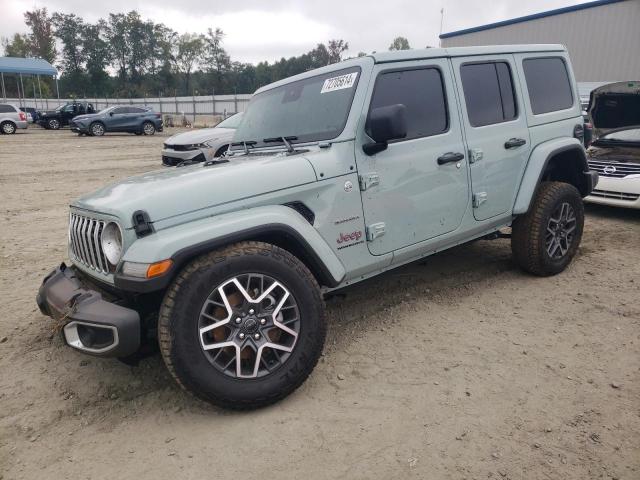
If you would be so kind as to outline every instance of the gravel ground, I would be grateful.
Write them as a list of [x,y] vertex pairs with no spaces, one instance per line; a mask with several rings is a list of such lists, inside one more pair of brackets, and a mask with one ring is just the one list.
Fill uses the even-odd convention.
[[77,137],[69,131],[47,132],[36,128],[0,138],[0,186],[2,194],[2,227],[0,231],[0,295],[6,308],[0,318],[0,479],[59,479],[288,478],[571,479],[640,479],[640,212],[588,206],[584,239],[577,258],[567,271],[553,278],[536,278],[522,273],[512,264],[508,240],[480,241],[445,252],[352,287],[328,299],[329,336],[321,362],[303,387],[279,404],[251,413],[232,413],[205,405],[180,391],[156,354],[132,368],[114,360],[89,358],[65,347],[36,307],[34,297],[44,274],[66,258],[67,205],[76,197],[113,180],[158,168],[161,143],[172,131],[151,137],[108,135],[102,138]]

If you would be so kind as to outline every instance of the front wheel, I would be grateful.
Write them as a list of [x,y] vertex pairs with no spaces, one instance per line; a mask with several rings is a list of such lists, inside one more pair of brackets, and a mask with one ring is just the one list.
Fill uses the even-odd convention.
[[57,130],[61,128],[61,125],[59,120],[55,119],[50,119],[47,123],[48,128],[53,130]]
[[154,135],[154,134],[156,130],[154,125],[150,122],[144,122],[142,126],[142,131],[144,135],[149,136]]
[[168,369],[183,388],[206,401],[226,408],[239,409],[258,408],[275,402],[293,392],[309,375],[319,359],[326,334],[323,299],[315,278],[300,260],[283,249],[261,242],[242,242],[197,258],[183,269],[165,294],[159,317],[158,330],[160,349]]
[[90,131],[92,136],[103,136],[105,132],[105,128],[103,124],[98,122],[96,122],[90,125]]
[[526,214],[515,219],[512,226],[512,251],[515,261],[525,270],[536,275],[543,276],[554,275],[563,271],[575,256],[582,237],[584,222],[584,207],[582,199],[576,188],[570,184],[559,182],[544,182],[539,187],[530,209]]

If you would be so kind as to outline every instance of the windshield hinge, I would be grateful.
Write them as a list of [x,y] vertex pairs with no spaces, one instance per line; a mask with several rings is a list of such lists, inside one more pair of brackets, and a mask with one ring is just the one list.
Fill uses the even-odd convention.
[[371,173],[360,175],[358,176],[359,182],[360,190],[365,191],[371,187],[379,184],[380,180],[379,175],[375,172],[369,172]]
[[386,225],[383,221],[366,226],[366,235],[367,241],[371,242],[377,238],[385,234],[386,230]]

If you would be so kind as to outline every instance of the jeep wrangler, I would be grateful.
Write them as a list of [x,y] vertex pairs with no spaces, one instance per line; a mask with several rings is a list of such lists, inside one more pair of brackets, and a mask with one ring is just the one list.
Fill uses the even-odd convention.
[[597,173],[589,172],[581,137],[583,123],[577,90],[566,48],[557,44],[416,50],[378,53],[317,69],[262,87],[253,97],[226,155],[213,161],[135,176],[78,199],[70,206],[68,240],[70,266],[61,265],[46,276],[36,299],[42,312],[56,320],[66,344],[87,354],[130,361],[156,341],[169,371],[183,388],[208,401],[226,408],[249,409],[273,403],[295,390],[309,376],[321,354],[326,330],[323,294],[471,240],[499,235],[510,227],[513,258],[526,271],[543,277],[560,273],[571,263],[581,240],[584,219],[583,200],[597,182]]

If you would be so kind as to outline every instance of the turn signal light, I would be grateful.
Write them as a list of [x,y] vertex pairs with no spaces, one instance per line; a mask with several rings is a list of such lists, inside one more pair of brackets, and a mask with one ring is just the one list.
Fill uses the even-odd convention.
[[149,266],[146,273],[146,278],[153,278],[162,275],[168,271],[171,267],[173,263],[171,259],[167,259],[162,261],[151,264]]

